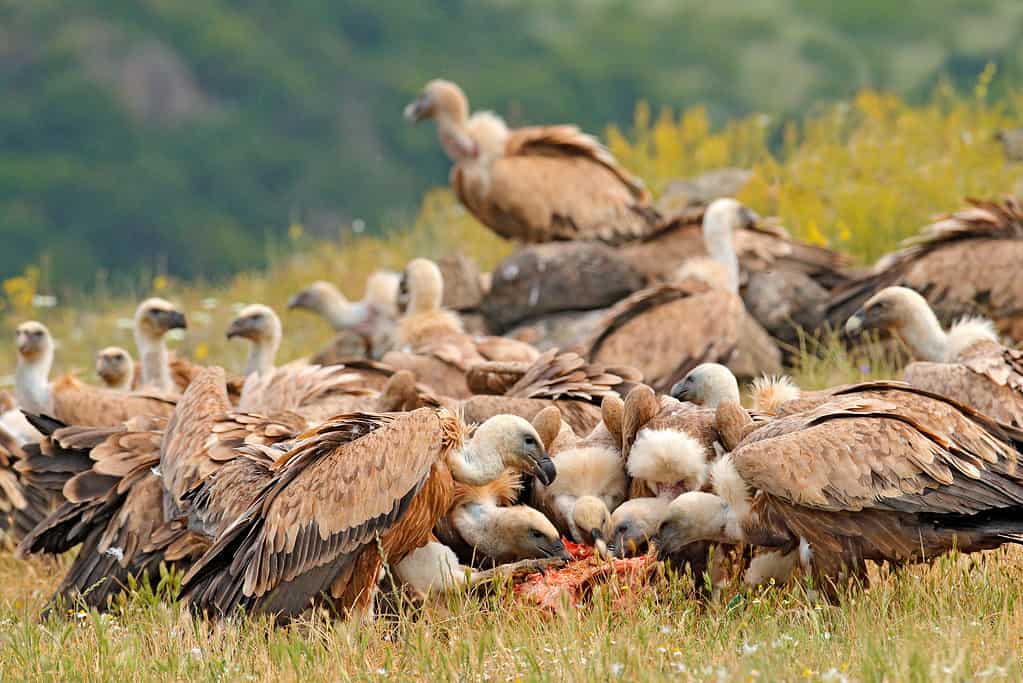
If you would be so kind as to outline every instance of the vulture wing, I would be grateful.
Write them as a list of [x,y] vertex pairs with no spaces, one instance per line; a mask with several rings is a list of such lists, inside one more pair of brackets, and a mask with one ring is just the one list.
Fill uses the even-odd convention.
[[421,409],[409,413],[376,415],[363,413],[341,416],[303,435],[298,444],[274,465],[274,475],[249,509],[231,525],[185,578],[185,591],[194,606],[226,615],[238,605],[287,617],[295,616],[357,560],[359,553],[401,519],[443,452],[445,428],[436,410]]
[[169,417],[174,410],[176,399],[172,395],[149,391],[142,391],[127,393],[93,386],[82,383],[69,374],[53,382],[52,391],[54,407],[54,417],[66,424],[104,426],[118,426],[139,415]]

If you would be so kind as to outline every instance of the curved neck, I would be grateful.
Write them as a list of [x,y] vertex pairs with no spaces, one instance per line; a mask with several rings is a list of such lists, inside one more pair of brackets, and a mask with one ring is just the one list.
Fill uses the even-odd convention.
[[140,386],[145,387],[154,387],[160,390],[169,391],[172,387],[167,350],[162,337],[154,338],[136,329],[134,335],[137,348],[139,353],[140,371]]
[[408,314],[416,314],[433,312],[440,309],[443,296],[443,287],[437,283],[433,282],[431,277],[431,282],[424,282],[411,293],[408,306]]
[[437,116],[436,121],[439,141],[447,156],[455,163],[472,159],[478,155],[478,146],[471,136],[466,126],[467,116],[463,111],[456,113],[445,113]]
[[496,506],[486,503],[472,502],[459,507],[452,516],[453,525],[465,541],[471,546],[478,549],[485,555],[489,557],[494,557],[494,539],[492,520],[497,510]]
[[448,457],[448,464],[453,477],[460,482],[475,486],[481,486],[489,483],[496,479],[504,470],[504,465],[496,453],[488,452],[481,447],[476,436],[472,440],[460,449],[452,449]]
[[738,293],[740,281],[740,272],[738,259],[733,242],[732,230],[725,217],[718,215],[708,216],[702,228],[705,246],[711,259],[723,266],[726,270],[728,287],[730,291]]
[[944,362],[948,360],[947,356],[949,347],[948,336],[942,328],[937,318],[929,306],[914,308],[911,315],[897,328],[897,333],[907,345],[914,357],[920,360],[934,362]]
[[261,377],[273,371],[277,353],[281,340],[279,332],[265,339],[260,339],[251,343],[246,363],[245,376],[255,373]]
[[337,289],[324,292],[320,308],[320,312],[329,322],[334,329],[338,331],[350,328],[359,322],[356,307]]
[[53,359],[53,351],[49,350],[34,361],[26,361],[19,356],[15,373],[15,396],[20,408],[28,412],[38,414],[52,414],[53,408],[51,389],[48,379]]

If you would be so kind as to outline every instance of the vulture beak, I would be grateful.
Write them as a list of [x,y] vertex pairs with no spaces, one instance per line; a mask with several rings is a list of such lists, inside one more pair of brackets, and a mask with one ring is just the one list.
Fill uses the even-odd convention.
[[548,550],[548,556],[557,558],[567,562],[573,559],[561,539],[555,539]]
[[545,454],[535,462],[533,468],[533,473],[540,481],[544,486],[548,486],[555,481],[557,473],[556,466],[550,457]]
[[686,402],[690,401],[689,390],[691,385],[688,379],[684,379],[672,385],[670,392],[670,396],[681,402]]
[[247,330],[245,321],[238,319],[234,319],[228,327],[226,334],[227,339],[232,339],[236,337],[245,337]]
[[426,93],[422,93],[413,101],[406,106],[403,111],[404,118],[411,123],[416,123],[430,117],[432,104],[429,97]]
[[604,537],[603,532],[599,529],[593,529],[590,534],[594,540],[594,545],[596,554],[599,559],[612,559],[613,555],[610,551],[607,541]]
[[304,308],[308,308],[308,293],[305,291],[301,291],[292,296],[287,303],[287,309]]
[[848,319],[844,327],[846,334],[851,336],[859,334],[864,331],[865,313],[861,307]]
[[743,226],[746,228],[752,228],[759,222],[760,216],[753,210],[747,207],[743,207],[742,214]]
[[173,310],[165,312],[166,320],[166,326],[168,330],[175,329],[187,329],[187,323],[185,315],[179,311]]

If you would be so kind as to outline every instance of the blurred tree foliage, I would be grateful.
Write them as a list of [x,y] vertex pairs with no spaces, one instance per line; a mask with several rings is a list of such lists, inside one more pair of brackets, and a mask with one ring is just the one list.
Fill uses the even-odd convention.
[[294,0],[0,0],[0,237],[0,277],[19,272],[45,255],[50,277],[90,286],[103,271],[124,277],[166,272],[180,277],[215,276],[261,264],[295,224],[308,236],[335,236],[355,219],[364,219],[372,232],[410,218],[424,189],[445,182],[447,165],[430,131],[410,129],[400,120],[401,107],[429,77],[443,75],[464,84],[475,108],[494,108],[515,123],[573,121],[595,132],[609,122],[629,124],[637,100],[678,110],[702,103],[712,123],[765,111],[768,143],[781,146],[785,121],[802,115],[818,101],[849,98],[864,85],[890,89],[919,102],[943,77],[957,87],[970,87],[989,61],[999,68],[992,95],[1023,72],[1023,4],[1015,0],[926,0],[837,2],[810,0],[653,1],[609,0],[434,0]]

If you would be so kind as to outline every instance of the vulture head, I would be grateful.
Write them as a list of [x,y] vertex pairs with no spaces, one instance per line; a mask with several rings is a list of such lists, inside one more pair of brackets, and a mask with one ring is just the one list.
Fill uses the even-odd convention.
[[47,359],[52,359],[54,348],[53,340],[47,327],[38,321],[28,321],[21,324],[16,328],[15,335],[16,346],[19,362],[23,361],[29,364],[36,364]]
[[611,516],[611,536],[609,550],[614,557],[626,557],[642,555],[646,552],[650,542],[656,535],[666,515],[670,501],[664,498],[637,498],[627,501],[615,509]]
[[494,480],[507,468],[534,475],[545,485],[552,483],[556,476],[556,468],[546,451],[541,437],[528,421],[518,416],[503,414],[491,417],[477,428],[470,442],[454,457],[449,461],[454,479],[473,486],[482,486]]
[[271,344],[279,341],[282,333],[281,323],[275,312],[267,306],[260,304],[251,304],[241,310],[237,317],[232,320],[227,329],[226,335],[228,339],[239,338],[246,339],[256,344]]
[[480,556],[499,564],[529,559],[555,557],[567,560],[571,559],[554,525],[540,512],[528,506],[520,505],[505,507],[475,502],[462,506],[453,515],[454,526],[465,541],[471,545]]
[[725,499],[710,493],[694,491],[682,494],[668,505],[666,513],[655,538],[659,559],[665,560],[677,555],[689,544],[704,541],[735,542],[727,533],[729,518],[729,508]]
[[711,408],[717,408],[721,402],[726,401],[740,402],[740,395],[737,381],[733,373],[723,365],[715,363],[704,363],[691,370],[683,379],[672,387],[670,395],[680,401],[685,401]]
[[168,332],[173,329],[187,329],[187,322],[184,314],[168,301],[160,298],[151,298],[142,302],[136,310],[134,321],[136,333],[146,340],[159,340]]
[[398,296],[399,308],[403,309],[407,314],[424,313],[440,310],[443,294],[443,277],[440,270],[433,261],[423,258],[418,258],[409,262],[405,269],[400,283]]
[[300,309],[312,311],[328,317],[332,307],[338,303],[344,304],[348,303],[343,294],[331,283],[324,281],[316,281],[292,296],[287,303],[288,309]]
[[469,107],[466,95],[458,85],[450,81],[442,79],[434,79],[427,83],[416,98],[404,108],[404,118],[413,124],[428,119],[447,120],[458,122],[465,122],[468,118]]
[[129,352],[120,347],[112,346],[100,350],[96,356],[96,373],[108,388],[123,391],[127,391],[131,389],[134,379],[134,362]]
[[595,546],[599,554],[603,557],[608,557],[608,547],[607,542],[610,532],[610,514],[604,501],[596,496],[588,495],[580,497],[576,500],[572,510],[572,523],[578,534],[577,542]]

